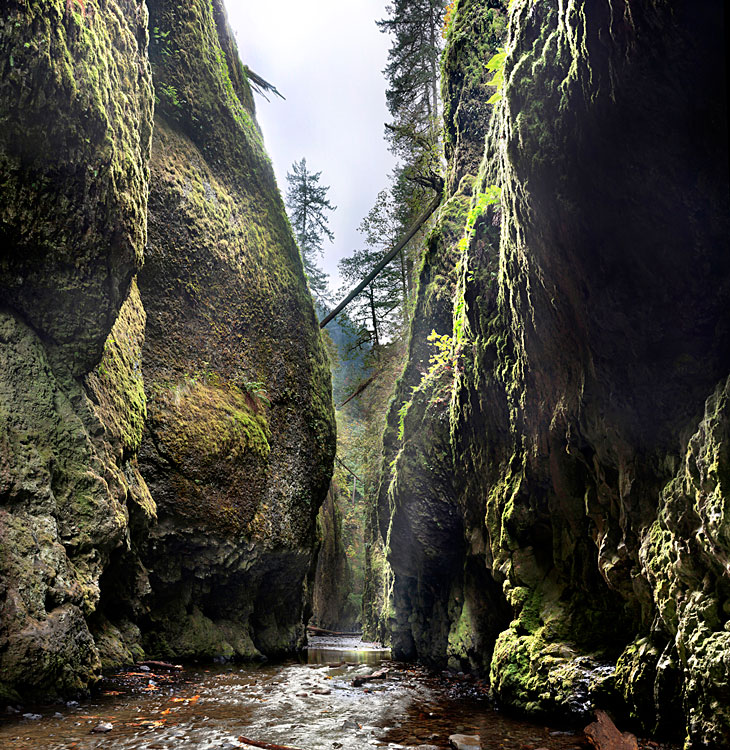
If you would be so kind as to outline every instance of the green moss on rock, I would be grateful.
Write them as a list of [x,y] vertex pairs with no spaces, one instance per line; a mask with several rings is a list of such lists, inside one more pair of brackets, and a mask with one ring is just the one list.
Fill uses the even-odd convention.
[[147,414],[142,369],[141,355],[146,317],[135,281],[115,323],[105,343],[101,361],[86,380],[87,386],[98,404],[102,420],[120,443],[125,454],[131,456],[136,454],[141,443],[143,429]]
[[[149,415],[139,465],[156,501],[160,523],[152,529],[143,560],[153,571],[151,602],[178,602],[168,617],[152,620],[145,644],[169,655],[181,647],[188,656],[205,641],[204,654],[278,653],[296,648],[303,640],[309,576],[315,545],[315,518],[329,484],[334,452],[334,424],[329,367],[300,259],[253,112],[251,96],[220,0],[196,0],[183,6],[167,0],[150,2],[154,85],[159,103],[152,149],[148,252],[138,283],[147,318],[142,360]],[[253,645],[238,648],[203,622],[238,621]],[[202,614],[195,627],[202,637],[187,642],[174,623],[189,616],[195,607]],[[210,595],[211,587],[225,592],[230,611],[222,612]],[[196,556],[177,560],[185,549],[197,549]]]
[[77,375],[91,370],[101,358],[103,344],[126,297],[132,277],[141,264],[146,232],[147,169],[151,132],[152,102],[151,77],[146,55],[146,8],[139,0],[87,0],[85,12],[63,0],[12,2],[7,3],[0,25],[0,160],[0,241],[5,249],[0,264],[0,287],[4,301],[17,310],[49,342],[67,367]]
[[[459,0],[444,59],[448,196],[485,155],[470,191],[477,196],[465,218],[450,285],[444,284],[438,232],[432,236],[420,278],[441,310],[442,291],[454,298],[451,321],[439,321],[438,333],[453,332],[455,375],[450,391],[450,435],[435,442],[453,455],[448,478],[419,442],[430,426],[420,379],[426,358],[415,334],[385,439],[384,487],[378,509],[394,577],[388,610],[391,634],[405,653],[464,668],[470,647],[491,654],[490,677],[497,700],[532,714],[582,714],[594,704],[612,705],[619,720],[639,719],[647,730],[683,736],[688,747],[725,746],[730,740],[725,708],[727,691],[727,465],[726,384],[730,361],[727,171],[727,105],[722,96],[721,4],[643,2],[631,5],[555,4],[516,0],[508,8]],[[465,565],[456,564],[425,593],[418,565],[438,549],[436,529],[447,517],[430,496],[452,498],[461,523],[450,544],[463,545]],[[482,72],[493,50],[488,47],[508,17],[503,89],[491,120]],[[499,203],[480,209],[479,200],[493,185],[501,189]],[[507,621],[473,616],[484,600]],[[466,582],[482,576],[481,597],[468,594]],[[459,231],[448,203],[442,216]],[[415,537],[415,566],[405,561]]]
[[136,469],[134,454],[140,442],[145,410],[139,358],[145,318],[131,280],[141,264],[146,237],[148,173],[153,98],[147,52],[147,7],[136,0],[89,0],[83,5],[54,0],[47,2],[8,2],[0,22],[0,203],[0,245],[0,293],[5,307],[1,317],[0,440],[0,573],[4,593],[0,613],[0,693],[27,701],[81,692],[97,678],[102,663],[89,625],[99,614],[102,580],[112,562],[127,545],[130,514],[154,518],[154,504]]
[[119,444],[104,439],[106,433],[81,385],[63,369],[57,372],[51,367],[46,349],[35,333],[12,315],[2,312],[0,319],[0,505],[0,574],[6,594],[0,607],[0,635],[5,645],[0,660],[3,690],[38,699],[81,690],[96,678],[101,662],[88,626],[88,619],[99,605],[101,577],[114,549],[124,543],[128,514],[125,504],[128,488]]

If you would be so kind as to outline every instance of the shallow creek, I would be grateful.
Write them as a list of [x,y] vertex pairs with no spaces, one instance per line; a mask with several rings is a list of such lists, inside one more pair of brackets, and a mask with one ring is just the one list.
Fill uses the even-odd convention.
[[[0,718],[0,746],[3,750],[56,749],[84,750],[93,749],[193,750],[251,748],[238,739],[243,736],[261,742],[292,746],[301,750],[367,750],[374,747],[399,748],[426,745],[447,749],[450,733],[480,734],[483,750],[573,749],[584,748],[583,734],[511,719],[492,709],[480,684],[463,677],[450,679],[407,664],[391,661],[388,651],[352,638],[310,638],[310,647],[302,660],[277,664],[193,666],[175,672],[134,670],[104,679],[96,696],[79,703],[60,704],[38,708],[23,707],[24,713]],[[387,678],[369,681],[356,688],[351,681],[382,667],[390,668]],[[104,721],[114,725],[106,734],[93,734],[92,730]]]

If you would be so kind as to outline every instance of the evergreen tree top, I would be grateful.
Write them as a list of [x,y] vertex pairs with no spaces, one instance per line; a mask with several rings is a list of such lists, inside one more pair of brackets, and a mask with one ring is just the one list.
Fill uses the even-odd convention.
[[327,197],[330,187],[319,184],[321,172],[309,172],[305,157],[298,162],[292,163],[292,172],[287,172],[288,189],[286,195],[286,203],[296,235],[303,253],[314,251],[321,254],[323,238],[334,241],[334,234],[330,229],[325,211],[337,210]]
[[321,172],[310,172],[304,157],[298,162],[293,162],[291,171],[286,176],[288,186],[286,194],[286,204],[311,290],[315,299],[324,304],[329,300],[330,295],[327,276],[317,265],[316,259],[323,254],[322,244],[325,238],[332,242],[335,236],[329,227],[327,213],[336,209],[327,197],[329,186],[319,185]]

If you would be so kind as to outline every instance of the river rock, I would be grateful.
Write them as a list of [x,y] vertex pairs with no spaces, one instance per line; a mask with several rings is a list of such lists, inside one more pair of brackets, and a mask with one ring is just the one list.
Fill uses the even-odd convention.
[[621,733],[606,712],[598,709],[595,713],[596,717],[596,721],[592,723],[585,728],[585,734],[591,746],[597,750],[638,750],[637,738],[631,733]]
[[449,737],[449,745],[455,750],[480,750],[481,746],[480,735],[472,735],[454,734]]

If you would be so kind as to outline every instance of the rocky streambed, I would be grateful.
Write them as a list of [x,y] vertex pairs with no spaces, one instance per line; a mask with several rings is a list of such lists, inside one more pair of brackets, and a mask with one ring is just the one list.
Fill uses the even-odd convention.
[[[480,735],[482,748],[573,750],[586,747],[583,731],[518,721],[495,711],[486,697],[484,684],[463,675],[434,674],[423,668],[391,660],[389,651],[356,639],[312,638],[310,647],[300,661],[254,665],[210,665],[171,670],[154,666],[140,667],[105,678],[94,697],[84,701],[40,707],[18,707],[0,718],[0,747],[7,750],[58,749],[88,750],[95,748],[162,750],[251,748],[241,738],[306,750],[364,750],[371,747],[448,749],[451,734]],[[366,679],[375,672],[388,672],[380,678]],[[659,748],[655,743],[640,743],[645,748]]]

